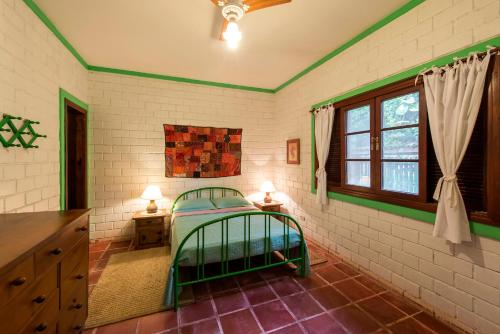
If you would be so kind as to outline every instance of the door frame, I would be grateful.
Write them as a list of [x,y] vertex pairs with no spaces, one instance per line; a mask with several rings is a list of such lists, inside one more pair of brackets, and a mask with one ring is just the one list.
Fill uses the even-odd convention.
[[69,103],[74,108],[84,112],[86,117],[86,144],[87,148],[86,161],[86,184],[87,196],[86,203],[88,208],[90,205],[90,195],[91,191],[90,174],[90,144],[90,110],[88,105],[60,87],[59,94],[59,142],[60,144],[59,153],[60,171],[59,169],[60,189],[60,210],[66,210],[67,206],[66,175],[66,107]]

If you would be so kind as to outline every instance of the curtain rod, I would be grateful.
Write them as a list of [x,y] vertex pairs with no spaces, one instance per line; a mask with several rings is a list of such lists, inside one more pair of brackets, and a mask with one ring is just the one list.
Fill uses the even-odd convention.
[[[459,57],[455,57],[453,63],[450,63],[446,65],[440,66],[439,67],[449,66],[456,62],[461,61],[465,61],[472,55],[476,54],[480,57],[484,57],[488,52],[491,53],[495,53],[500,54],[500,47],[496,47],[489,45],[487,45],[488,50],[487,51],[479,52],[471,52],[468,56],[460,58]],[[423,75],[429,74],[433,71],[432,67],[429,69],[424,69],[420,74],[419,72],[416,76],[415,83],[417,84],[421,79],[419,78]],[[308,112],[313,113],[334,105],[334,102],[333,102],[321,106],[316,108],[313,108]]]
[[479,52],[471,52],[468,56],[459,58],[460,57],[455,57],[453,63],[451,63],[441,66],[434,66],[428,69],[423,69],[416,77],[416,84],[420,77],[421,76],[433,73],[434,71],[433,67],[435,67],[441,69],[444,67],[451,66],[455,63],[458,62],[466,62],[471,56],[476,55],[479,57],[485,57],[488,53],[493,54],[495,53],[500,54],[500,48],[487,45],[488,50],[487,51]]
[[332,103],[327,104],[323,105],[320,107],[311,109],[311,110],[308,112],[313,113],[317,111],[320,111],[321,109],[325,109],[334,105],[333,101]]

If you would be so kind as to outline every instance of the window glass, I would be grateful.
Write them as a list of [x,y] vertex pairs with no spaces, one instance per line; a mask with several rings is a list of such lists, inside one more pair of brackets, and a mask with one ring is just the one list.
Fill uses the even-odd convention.
[[346,123],[346,133],[350,133],[357,132],[366,131],[370,130],[370,107],[371,106],[368,105],[357,108],[346,111],[346,116],[347,120]]
[[346,161],[346,168],[347,184],[365,187],[370,187],[370,161]]
[[346,151],[346,155],[347,159],[370,159],[370,133],[361,133],[363,134],[349,135],[347,136]]
[[417,195],[419,192],[419,177],[418,162],[382,162],[382,189],[385,190]]
[[387,130],[382,132],[382,159],[394,159],[415,160],[419,160],[419,144],[418,127],[412,127],[410,128],[403,128],[392,130]]
[[419,123],[419,92],[412,93],[385,100],[382,103],[382,128],[405,126]]

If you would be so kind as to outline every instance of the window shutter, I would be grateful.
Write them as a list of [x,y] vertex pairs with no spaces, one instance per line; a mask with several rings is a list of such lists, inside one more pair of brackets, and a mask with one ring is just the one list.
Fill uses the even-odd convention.
[[330,142],[329,155],[325,167],[327,173],[328,185],[335,186],[340,186],[341,182],[341,152],[340,129],[340,112],[336,111],[334,119],[334,122],[331,140]]
[[[484,193],[485,195],[485,154],[484,150],[486,143],[486,125],[485,120],[486,106],[482,106],[477,119],[470,142],[463,160],[457,173],[458,184],[467,210],[468,212],[479,211],[486,211]],[[433,147],[432,143],[429,141],[428,150],[428,182],[429,196],[428,200],[432,202],[433,193],[439,179],[442,175]],[[432,138],[429,132],[428,138]]]

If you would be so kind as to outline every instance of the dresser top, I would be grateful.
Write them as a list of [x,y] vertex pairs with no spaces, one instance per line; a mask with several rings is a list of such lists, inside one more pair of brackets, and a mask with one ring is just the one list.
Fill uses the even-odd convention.
[[72,222],[81,218],[89,215],[90,209],[77,209],[79,210],[59,211],[41,212],[6,214],[0,214],[0,269],[7,265],[17,258],[23,255],[44,241],[60,231],[67,225]]

